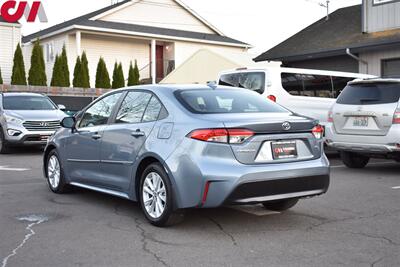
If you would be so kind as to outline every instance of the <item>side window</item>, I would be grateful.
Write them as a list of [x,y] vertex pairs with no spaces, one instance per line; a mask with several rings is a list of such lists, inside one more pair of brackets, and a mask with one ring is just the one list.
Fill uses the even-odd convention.
[[143,92],[139,92],[131,91],[126,96],[118,112],[116,119],[116,123],[140,123],[144,114],[146,108],[149,103],[151,97],[152,97],[150,93]]
[[292,73],[281,73],[282,84],[283,88],[291,95],[316,97],[333,98],[335,97],[335,95],[331,76],[319,75],[310,74]]
[[94,104],[87,110],[85,111],[79,124],[79,128],[90,127],[94,126],[107,124],[107,122],[112,112],[115,105],[118,101],[122,94],[122,92],[116,93],[109,96],[103,98]]
[[333,95],[334,93],[334,98],[337,98],[350,81],[354,80],[355,78],[344,77],[332,76],[333,86],[334,90]]
[[153,95],[149,103],[143,116],[142,122],[150,122],[158,120],[160,112],[162,108],[162,103],[161,105],[160,101],[154,96]]

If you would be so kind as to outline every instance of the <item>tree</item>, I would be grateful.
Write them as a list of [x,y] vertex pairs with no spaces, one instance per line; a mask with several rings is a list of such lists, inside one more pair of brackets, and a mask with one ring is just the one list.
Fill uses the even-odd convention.
[[29,85],[38,86],[46,86],[47,84],[47,80],[45,67],[45,63],[43,53],[43,51],[39,39],[35,41],[32,51],[31,59],[31,63],[29,72],[28,81]]
[[14,85],[27,85],[25,68],[21,47],[19,43],[18,44],[14,53],[13,66],[11,80],[11,84]]
[[86,88],[90,88],[90,80],[88,64],[88,61],[85,50],[82,54],[81,59],[81,63],[82,81],[82,86],[80,87]]
[[51,86],[60,86],[61,88],[62,81],[62,77],[60,59],[59,55],[57,55],[55,59],[55,62],[53,68],[51,83]]
[[83,87],[82,84],[82,70],[81,72],[82,67],[81,60],[79,56],[78,56],[76,60],[75,66],[74,69],[73,86],[74,87]]
[[124,87],[125,81],[124,82],[124,77],[122,68],[122,64],[117,64],[117,62],[115,62],[113,73],[113,75],[112,88],[115,89]]
[[60,54],[59,59],[60,77],[60,81],[58,86],[65,87],[70,87],[70,76],[68,64],[67,54],[65,45],[64,44],[61,55]]
[[130,64],[128,79],[128,86],[140,85],[139,84],[140,77],[139,70],[137,65],[137,61],[135,59],[135,65],[136,66],[132,67],[132,61]]
[[111,88],[110,79],[109,74],[107,69],[106,64],[103,58],[101,56],[100,58],[97,67],[96,76],[95,87],[98,88],[103,88],[107,89]]
[[3,84],[2,74],[1,71],[1,67],[0,69],[0,84]]

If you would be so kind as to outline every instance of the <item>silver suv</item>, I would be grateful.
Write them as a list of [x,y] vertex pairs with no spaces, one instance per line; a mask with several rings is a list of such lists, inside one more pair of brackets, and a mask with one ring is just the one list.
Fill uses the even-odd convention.
[[52,135],[56,130],[60,128],[60,121],[67,115],[60,109],[65,109],[63,105],[58,106],[46,96],[40,94],[26,93],[0,93],[0,153],[7,153],[10,146],[25,145],[33,145],[42,146],[46,144],[48,137]]
[[367,165],[371,157],[377,157],[397,160],[400,162],[400,79],[380,79],[357,80],[349,83],[340,95],[329,113],[328,118],[329,123],[326,128],[326,141],[329,146],[341,151],[341,157],[345,165],[351,168],[362,168]]

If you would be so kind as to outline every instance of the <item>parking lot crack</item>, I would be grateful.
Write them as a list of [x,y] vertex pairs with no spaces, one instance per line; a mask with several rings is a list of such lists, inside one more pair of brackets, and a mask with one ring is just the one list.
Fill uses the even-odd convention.
[[16,256],[19,249],[20,249],[27,243],[30,238],[36,234],[36,233],[33,229],[33,227],[42,223],[48,220],[49,219],[45,216],[34,215],[30,215],[28,216],[24,216],[17,218],[20,221],[25,221],[30,222],[26,228],[24,229],[28,231],[21,243],[19,243],[19,245],[13,249],[11,253],[5,257],[2,261],[2,267],[6,267],[8,262],[10,258]]
[[238,245],[236,240],[234,236],[225,230],[223,226],[217,221],[214,219],[210,217],[205,217],[209,220],[218,227],[218,228],[222,233],[228,237],[229,237],[232,242],[233,245],[236,246]]
[[142,250],[151,255],[155,258],[155,260],[164,266],[169,266],[162,258],[150,249],[149,250],[148,244],[148,240],[154,241],[150,238],[149,239],[149,235],[143,227],[142,224],[138,218],[135,218],[136,228],[140,230],[142,246]]
[[379,263],[382,261],[383,261],[384,257],[382,257],[376,260],[372,263],[371,264],[371,265],[369,266],[374,267]]

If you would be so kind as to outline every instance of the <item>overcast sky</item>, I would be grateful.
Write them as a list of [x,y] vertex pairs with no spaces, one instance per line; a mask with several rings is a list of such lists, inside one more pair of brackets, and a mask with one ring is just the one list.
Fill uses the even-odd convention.
[[[255,47],[251,52],[257,54],[265,51],[283,41],[300,30],[314,22],[322,17],[326,15],[326,9],[318,5],[327,1],[309,0],[208,0],[181,0],[228,36],[249,43]],[[110,4],[112,0],[42,0],[49,20],[49,23],[32,23],[28,24],[22,20],[23,28],[23,34],[25,35],[78,16],[101,8]],[[330,9],[331,12],[339,8],[356,4],[360,4],[362,0],[331,0]]]

